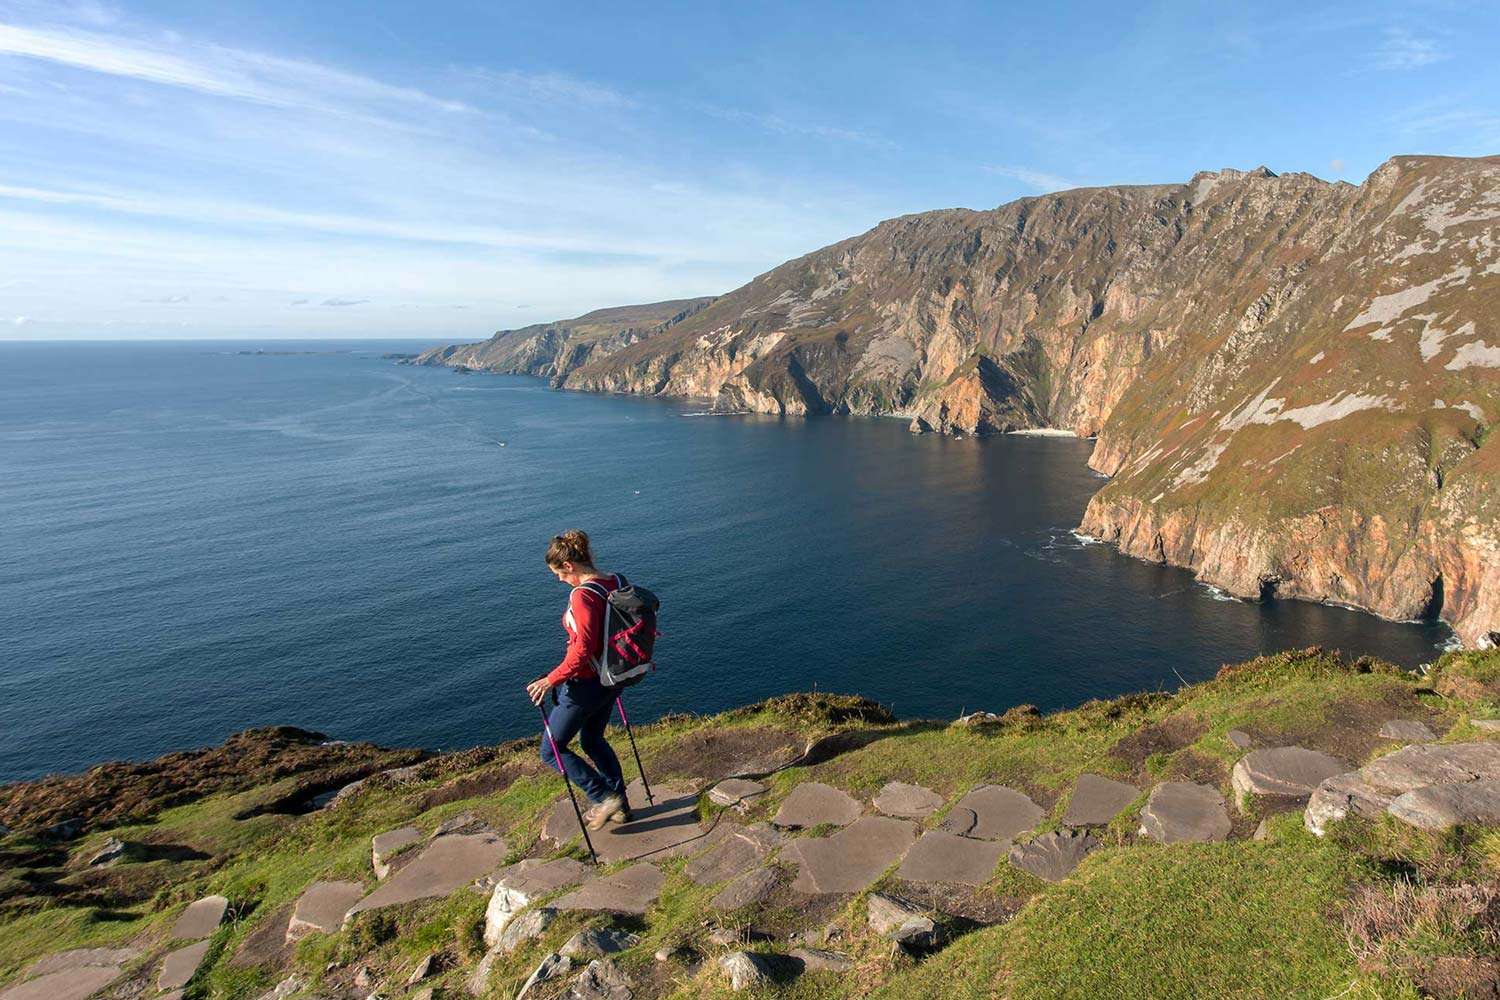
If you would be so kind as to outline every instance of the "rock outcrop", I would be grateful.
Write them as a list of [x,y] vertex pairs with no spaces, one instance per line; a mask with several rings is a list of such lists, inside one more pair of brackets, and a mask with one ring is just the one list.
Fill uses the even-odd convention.
[[1132,555],[1190,568],[1206,581],[1242,598],[1281,596],[1348,604],[1396,619],[1443,618],[1472,646],[1500,641],[1500,446],[1489,431],[1500,412],[1500,160],[1402,156],[1389,161],[1358,186],[1266,170],[1200,173],[1185,184],[1083,189],[1018,200],[990,211],[947,210],[902,217],[776,268],[722,297],[612,310],[427,353],[422,361],[547,375],[567,388],[710,398],[724,412],[905,414],[915,430],[976,434],[1049,427],[1098,438],[1090,465],[1114,478],[1090,503],[1081,528]]

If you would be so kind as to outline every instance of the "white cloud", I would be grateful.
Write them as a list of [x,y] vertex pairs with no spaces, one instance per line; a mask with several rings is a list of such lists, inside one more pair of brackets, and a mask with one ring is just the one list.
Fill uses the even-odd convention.
[[542,103],[561,103],[619,109],[635,107],[637,103],[634,99],[606,86],[555,72],[529,73],[513,70],[499,71],[477,68],[464,71],[466,75],[485,86],[498,95]]
[[22,315],[20,316],[15,316],[12,320],[12,324],[17,327],[28,325],[31,322],[30,317]]
[[1418,68],[1447,59],[1450,55],[1433,39],[1416,35],[1404,28],[1387,28],[1382,44],[1375,50],[1373,62],[1376,68],[1386,70],[1405,70]]
[[895,144],[879,135],[861,130],[797,120],[790,120],[780,115],[696,103],[695,108],[701,112],[723,120],[748,124],[769,132],[790,135],[804,135],[826,140],[850,143],[878,148],[894,148]]
[[987,165],[982,168],[987,172],[1010,178],[1038,191],[1045,193],[1081,187],[1076,181],[1050,173],[1020,166]]
[[1346,166],[1344,160],[1340,158],[1335,158],[1330,161],[1329,167],[1334,176],[1339,176],[1343,174]]

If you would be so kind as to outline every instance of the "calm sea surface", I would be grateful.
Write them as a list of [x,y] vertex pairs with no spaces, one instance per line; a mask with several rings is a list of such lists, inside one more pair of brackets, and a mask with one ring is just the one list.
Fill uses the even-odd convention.
[[[716,710],[782,692],[812,689],[865,693],[907,716],[939,716],[1030,701],[1045,709],[1209,677],[1221,663],[1312,643],[1414,664],[1434,657],[1447,632],[1294,601],[1260,606],[1219,599],[1185,572],[1133,561],[1069,533],[1101,479],[1086,468],[1089,442],[1013,436],[980,441],[911,436],[899,420],[700,416],[701,403],[551,392],[541,381],[397,366],[379,355],[427,344],[0,344],[0,782],[206,744],[251,725],[290,723],[345,738],[448,749],[527,734],[535,721],[521,687],[560,659],[565,591],[542,566],[549,536],[574,525],[594,534],[600,562],[656,589],[663,601],[658,674],[627,696],[634,716]],[[317,353],[289,356],[239,355],[256,347]]]

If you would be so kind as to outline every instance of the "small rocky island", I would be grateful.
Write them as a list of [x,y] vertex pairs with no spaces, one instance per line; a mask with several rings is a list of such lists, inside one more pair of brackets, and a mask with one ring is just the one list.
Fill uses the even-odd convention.
[[1448,653],[1420,674],[1310,648],[1224,667],[1214,680],[1169,693],[1133,695],[1044,716],[1029,705],[947,721],[901,720],[861,697],[795,694],[714,716],[674,716],[637,731],[654,801],[632,783],[635,819],[594,834],[592,864],[557,775],[540,763],[531,740],[444,754],[340,742],[290,727],[247,731],[218,747],[0,788],[0,1000],[210,1000],[715,997],[741,993],[803,997],[1491,997],[1500,986],[1500,651]]

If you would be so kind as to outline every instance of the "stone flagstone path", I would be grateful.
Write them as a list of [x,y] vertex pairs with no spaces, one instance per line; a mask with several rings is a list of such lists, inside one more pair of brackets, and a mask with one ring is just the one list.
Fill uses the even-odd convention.
[[648,863],[639,863],[614,873],[597,877],[552,904],[556,909],[566,911],[603,911],[642,916],[657,899],[665,879],[659,869]]
[[360,883],[340,881],[318,881],[309,886],[298,900],[287,925],[285,939],[289,944],[313,932],[334,933],[341,928],[345,914],[364,895],[364,888]]
[[433,839],[417,857],[394,873],[376,889],[349,909],[347,916],[382,907],[423,899],[443,896],[494,871],[504,859],[507,850],[505,841],[492,833],[446,835]]
[[1067,809],[1061,821],[1063,825],[1071,827],[1106,825],[1122,812],[1140,794],[1140,790],[1133,785],[1117,781],[1093,773],[1084,773],[1079,776]]
[[[624,823],[612,822],[599,831],[589,831],[591,840],[601,862],[612,863],[629,860],[663,860],[696,848],[708,832],[699,822],[697,808],[697,790],[692,786],[678,783],[652,787],[656,804],[648,806],[642,784],[638,781],[628,785],[627,796],[633,815],[632,821]],[[555,804],[543,827],[543,837],[559,846],[581,836],[578,819],[565,795]]]
[[1294,746],[1255,750],[1240,759],[1231,772],[1231,784],[1240,809],[1247,809],[1251,798],[1259,796],[1304,802],[1323,780],[1348,770],[1346,764],[1331,755]]
[[932,830],[923,833],[906,855],[897,873],[897,877],[913,882],[938,884],[951,883],[979,886],[990,878],[1005,851],[1005,842],[972,839],[940,830]]
[[228,907],[228,899],[221,895],[212,895],[200,899],[189,905],[178,918],[170,935],[171,939],[190,941],[197,940],[212,935],[222,922]]
[[890,782],[882,788],[873,801],[874,807],[879,811],[893,817],[915,819],[923,819],[935,812],[945,803],[943,798],[927,788],[901,782]]
[[747,827],[737,824],[722,824],[712,835],[716,842],[706,851],[689,861],[684,868],[684,875],[695,884],[706,885],[728,880],[744,873],[759,865],[783,841],[783,835],[765,823]]
[[1383,725],[1377,734],[1382,738],[1410,742],[1427,742],[1435,740],[1437,736],[1425,723],[1415,720],[1390,720]]
[[781,857],[799,865],[799,872],[792,884],[794,891],[810,894],[858,892],[871,884],[889,867],[901,859],[916,840],[917,828],[913,822],[885,817],[869,816],[857,820],[844,829],[826,838],[804,838],[796,840],[783,849]]
[[709,793],[710,802],[725,807],[735,807],[747,803],[749,800],[764,794],[767,790],[767,786],[760,782],[742,778],[727,778],[714,786]]
[[158,987],[162,990],[172,990],[184,987],[196,972],[212,943],[210,939],[206,939],[169,953],[163,961],[158,980]]
[[796,786],[783,802],[772,822],[779,827],[804,828],[827,824],[846,826],[855,821],[863,811],[860,803],[841,790],[819,782],[806,782]]
[[1086,832],[1076,830],[1050,832],[1027,843],[1014,846],[1009,853],[1009,863],[1048,882],[1057,882],[1067,876],[1081,861],[1085,855],[1098,846],[1098,841]]
[[372,838],[372,868],[378,880],[389,877],[391,862],[394,856],[404,849],[422,840],[421,831],[414,827],[407,826],[377,835]]
[[1034,827],[1046,814],[1030,798],[1022,793],[1003,786],[983,785],[972,790],[962,797],[940,825],[940,829],[957,835],[988,840],[1010,840]]
[[0,993],[0,1000],[83,1000],[118,979],[124,970],[118,965],[100,965],[88,964],[49,972],[11,986]]
[[1231,827],[1223,796],[1216,789],[1209,786],[1184,782],[1167,782],[1158,785],[1153,789],[1141,814],[1140,833],[1163,843],[1224,841]]

